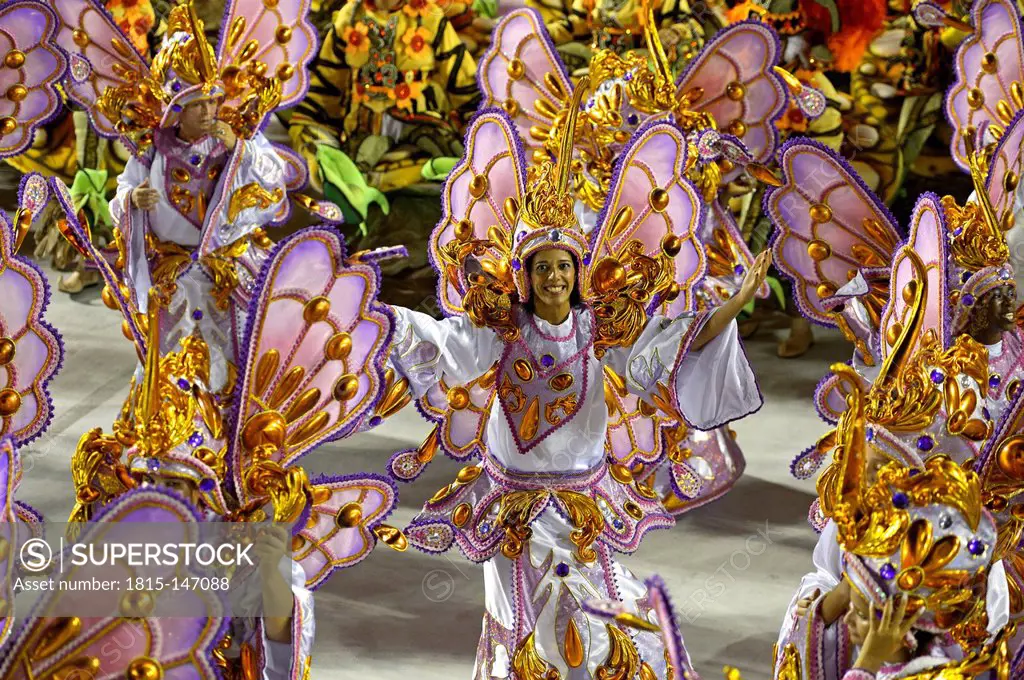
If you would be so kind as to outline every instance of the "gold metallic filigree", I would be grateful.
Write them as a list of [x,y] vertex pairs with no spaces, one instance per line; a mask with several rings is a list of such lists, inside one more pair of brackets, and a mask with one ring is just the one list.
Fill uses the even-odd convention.
[[512,657],[511,666],[513,676],[521,680],[561,680],[561,673],[542,657],[536,648],[535,633],[531,631],[528,636],[520,642]]
[[258,182],[252,182],[241,187],[232,193],[229,203],[227,218],[229,222],[234,223],[242,211],[255,207],[265,210],[271,206],[282,201],[285,196],[280,186],[271,191],[266,190]]
[[606,629],[608,635],[610,648],[605,662],[597,668],[596,677],[602,678],[606,680],[630,680],[635,677],[640,668],[640,658],[632,639],[622,630],[608,623]]

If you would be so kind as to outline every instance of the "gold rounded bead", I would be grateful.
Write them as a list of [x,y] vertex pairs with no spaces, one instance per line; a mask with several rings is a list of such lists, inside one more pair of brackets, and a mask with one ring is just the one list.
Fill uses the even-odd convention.
[[729,133],[739,138],[744,137],[747,131],[747,125],[741,120],[737,119],[730,123],[726,130]]
[[507,65],[507,72],[510,78],[517,80],[521,79],[525,74],[525,66],[521,60],[517,58],[513,58]]
[[609,468],[609,472],[614,480],[622,484],[630,484],[633,480],[633,474],[629,468],[620,464],[612,464]]
[[17,103],[23,101],[27,96],[28,90],[24,85],[18,84],[14,84],[9,87],[6,93],[7,100]]
[[886,332],[886,341],[890,347],[896,344],[902,331],[902,325],[898,322],[894,322]]
[[303,317],[307,324],[312,324],[324,320],[330,311],[330,301],[325,297],[321,296],[317,296],[306,303],[303,310]]
[[819,239],[814,239],[808,243],[807,248],[808,255],[817,262],[823,261],[831,256],[831,248],[828,243]]
[[534,377],[534,372],[533,368],[527,360],[520,357],[513,362],[513,368],[518,377],[525,382],[531,381]]
[[669,233],[663,238],[661,244],[663,252],[670,257],[675,257],[681,251],[682,241],[678,235],[673,233]]
[[741,100],[745,95],[745,88],[741,83],[734,81],[726,85],[726,95],[730,100],[737,101]]
[[452,520],[456,527],[462,528],[469,520],[471,516],[471,506],[467,503],[461,503],[452,511]]
[[263,0],[264,6],[269,9],[273,9],[277,7],[279,3],[279,0]]
[[105,285],[101,293],[101,298],[105,306],[113,310],[117,310],[119,309],[117,300],[111,288],[107,285]]
[[649,195],[649,203],[654,211],[660,213],[665,211],[669,203],[669,194],[665,189],[659,188],[654,188]]
[[22,67],[26,60],[25,54],[19,50],[10,50],[5,57],[4,64],[9,68],[16,69]]
[[359,385],[359,381],[358,377],[352,374],[347,374],[338,379],[333,390],[333,395],[336,400],[344,402],[350,400],[356,395]]
[[981,62],[981,67],[983,71],[989,74],[995,73],[998,69],[998,60],[996,54],[992,52],[986,52],[983,56]]
[[0,391],[0,416],[10,416],[17,412],[21,404],[21,396],[16,390],[8,388]]
[[293,31],[291,27],[286,25],[280,25],[275,32],[275,39],[278,43],[284,45],[291,41]]
[[89,45],[90,41],[89,37],[86,32],[80,29],[76,29],[72,31],[72,37],[74,42],[78,47],[83,48],[87,47]]
[[643,513],[638,504],[631,500],[627,500],[623,505],[623,508],[627,514],[635,520],[639,520],[643,518]]
[[350,502],[341,508],[338,513],[336,518],[337,524],[340,528],[352,528],[357,526],[362,519],[363,515],[361,505],[356,502]]
[[829,283],[823,283],[818,285],[816,289],[816,293],[818,297],[824,299],[835,295],[836,291],[836,287]]
[[[151,593],[144,591],[129,591],[122,595],[119,602],[119,609],[122,616],[129,618],[144,618],[150,615],[153,611],[155,607],[155,599]],[[129,677],[133,676],[125,674]]]
[[339,332],[330,338],[326,345],[325,352],[327,359],[334,361],[338,361],[346,359],[350,354],[352,347],[352,343],[351,336],[346,332]]
[[1012,193],[1016,190],[1019,182],[1019,178],[1013,171],[1007,170],[1003,177],[1003,187],[1005,192]]
[[515,118],[521,112],[521,108],[519,104],[516,100],[510,98],[504,101],[501,106],[502,108],[510,117]]
[[279,81],[286,81],[292,78],[295,70],[293,65],[288,63],[281,63],[278,67],[275,73],[276,77]]
[[191,180],[191,176],[189,172],[184,168],[180,167],[174,167],[171,172],[172,178],[175,181],[181,183],[187,183]]
[[828,205],[820,203],[812,205],[809,209],[809,216],[815,223],[822,224],[831,221],[833,216],[832,211]]
[[549,388],[557,392],[563,391],[571,387],[574,381],[574,377],[568,373],[561,373],[554,376],[548,381]]
[[3,338],[0,338],[0,366],[9,364],[13,359],[16,353],[16,346],[13,340],[4,336]]
[[474,176],[469,185],[469,192],[473,198],[478,199],[482,197],[486,192],[488,188],[488,180],[486,176],[482,175]]
[[456,223],[454,230],[456,238],[460,241],[465,242],[470,240],[474,234],[474,225],[469,219],[463,219]]
[[972,109],[979,109],[984,105],[985,101],[984,94],[980,89],[975,87],[969,90],[967,98],[967,102]]
[[468,407],[470,403],[470,395],[468,390],[462,386],[457,386],[449,389],[446,396],[447,401],[450,407],[454,410],[462,410]]
[[0,134],[6,135],[14,132],[18,126],[17,120],[15,118],[8,116],[9,117],[0,118]]
[[131,662],[128,666],[125,674],[126,680],[160,680],[164,676],[162,667],[157,661],[149,657],[138,657]]
[[473,465],[462,468],[457,475],[457,481],[461,484],[468,484],[479,478],[482,473],[482,467]]
[[911,280],[903,287],[902,294],[903,301],[907,304],[911,304],[918,289],[918,281]]

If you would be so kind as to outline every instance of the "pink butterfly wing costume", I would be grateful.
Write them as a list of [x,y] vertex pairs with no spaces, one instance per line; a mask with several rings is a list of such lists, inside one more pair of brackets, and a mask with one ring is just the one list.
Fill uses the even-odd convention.
[[[291,170],[294,159],[270,143],[260,130],[267,116],[277,107],[287,107],[303,97],[309,79],[305,67],[315,54],[316,34],[307,18],[308,1],[291,0],[251,9],[246,2],[228,2],[216,56],[202,36],[201,24],[184,4],[170,18],[171,29],[152,62],[135,51],[98,1],[72,0],[55,6],[62,22],[58,43],[70,56],[69,76],[65,84],[70,97],[89,111],[92,124],[100,135],[120,138],[135,152],[121,176],[109,210],[118,230],[119,257],[114,265],[99,263],[99,254],[83,241],[84,254],[99,266],[113,303],[129,316],[146,312],[149,287],[158,284],[174,296],[163,314],[161,350],[174,351],[179,340],[199,328],[213,352],[212,381],[216,390],[226,386],[245,324],[245,313],[253,286],[271,244],[262,229],[283,222],[288,216],[287,192],[298,189],[304,178]],[[189,103],[223,96],[218,116],[238,135],[233,148],[216,133],[186,142],[178,136],[178,116]],[[132,204],[132,191],[146,185],[160,196],[153,210],[143,210]],[[133,318],[127,321],[137,346],[143,344]]]
[[[606,208],[588,239],[579,228],[569,195],[555,195],[548,165],[528,170],[516,129],[502,111],[480,113],[468,129],[465,158],[450,175],[444,191],[444,215],[432,237],[432,255],[440,276],[439,298],[448,318],[441,321],[399,307],[391,363],[417,397],[428,396],[443,383],[449,411],[464,411],[477,440],[461,429],[461,441],[474,440],[483,460],[465,467],[454,482],[438,492],[405,531],[412,546],[439,553],[456,544],[472,560],[485,563],[487,604],[474,678],[554,668],[566,678],[587,677],[614,662],[631,675],[644,664],[664,675],[663,643],[654,634],[631,636],[588,615],[577,603],[596,592],[621,601],[644,617],[650,612],[643,584],[613,560],[613,551],[634,552],[646,531],[674,523],[651,488],[607,455],[609,369],[627,393],[670,412],[678,420],[707,430],[757,410],[762,399],[733,327],[697,351],[689,347],[710,314],[684,315],[706,264],[694,232],[702,216],[700,199],[682,172],[687,147],[681,134],[669,124],[653,125],[638,132],[619,165]],[[573,254],[584,301],[560,324],[551,324],[526,311],[522,303],[489,305],[489,294],[531,296],[526,271],[531,254],[552,246]],[[663,275],[654,280],[644,266],[661,262]],[[629,334],[617,334],[615,321],[628,318]],[[473,389],[489,390],[491,396],[474,395]]]
[[[778,59],[778,43],[770,28],[746,23],[728,27],[709,42],[676,82],[667,76],[657,36],[647,36],[656,64],[651,71],[646,58],[616,56],[610,50],[597,53],[590,68],[595,92],[584,100],[579,126],[585,130],[573,152],[584,168],[577,181],[577,213],[585,232],[592,232],[608,197],[613,168],[631,137],[641,125],[659,120],[674,121],[694,145],[699,172],[730,166],[719,182],[737,178],[744,163],[770,161],[778,141],[773,122],[782,113],[787,95],[781,79],[772,69]],[[675,515],[714,500],[731,488],[746,466],[740,449],[728,428],[700,434],[664,414],[655,414],[621,389],[608,392],[609,407],[614,409],[607,454],[624,466],[655,463],[653,486],[669,501],[668,506]],[[481,60],[478,78],[485,100],[482,106],[500,106],[512,119],[533,162],[546,157],[557,147],[560,127],[575,89],[538,13],[528,8],[508,13],[495,29],[492,44]],[[698,283],[697,295],[689,300],[694,310],[716,305],[735,294],[753,259],[729,211],[714,199],[697,226],[696,234],[706,254],[706,273]],[[717,193],[717,184],[710,184],[704,197]],[[716,120],[724,134],[709,127]]]

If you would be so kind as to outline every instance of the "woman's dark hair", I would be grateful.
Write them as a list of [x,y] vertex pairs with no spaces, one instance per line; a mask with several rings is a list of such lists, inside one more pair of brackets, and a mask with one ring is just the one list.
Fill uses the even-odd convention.
[[[579,262],[574,254],[568,251],[562,251],[569,254],[573,262],[575,270],[575,275],[573,279],[573,288],[570,294],[570,307],[577,307],[582,305],[582,300],[579,282],[580,266]],[[536,252],[527,257],[526,263],[527,283],[532,286],[530,278],[534,259]],[[531,314],[535,313],[534,301],[536,296],[531,291],[531,295],[524,305],[524,308]]]

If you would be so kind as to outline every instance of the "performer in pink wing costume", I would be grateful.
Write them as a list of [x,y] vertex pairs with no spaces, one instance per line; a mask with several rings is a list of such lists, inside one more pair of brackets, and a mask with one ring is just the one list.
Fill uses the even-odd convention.
[[[438,492],[405,530],[411,545],[436,554],[457,545],[469,559],[485,563],[486,608],[474,676],[592,678],[596,674],[667,678],[663,642],[652,634],[631,636],[590,616],[579,604],[596,593],[621,602],[644,618],[651,608],[643,584],[614,560],[613,551],[634,552],[646,531],[674,523],[655,492],[629,468],[607,459],[608,399],[629,393],[697,428],[710,429],[757,410],[762,399],[732,321],[763,281],[769,258],[756,260],[737,294],[721,306],[694,315],[688,313],[706,262],[694,232],[702,216],[701,200],[685,175],[687,147],[683,136],[673,125],[655,124],[639,130],[619,161],[605,208],[588,238],[581,228],[569,188],[569,167],[579,102],[588,86],[584,81],[575,93],[556,160],[528,168],[514,124],[499,110],[482,111],[469,127],[465,157],[444,186],[442,219],[431,238],[431,255],[440,276],[439,299],[448,318],[441,321],[399,307],[391,362],[418,398],[438,390],[447,410],[437,433],[478,452],[482,461],[465,467],[454,482]],[[416,477],[432,452],[426,447],[396,454],[389,467],[400,480]]]
[[[262,229],[287,219],[289,208],[285,193],[304,184],[305,176],[299,157],[267,140],[260,130],[268,115],[301,99],[309,83],[305,67],[315,54],[316,35],[307,17],[309,3],[303,0],[262,3],[227,2],[217,52],[208,44],[190,1],[177,6],[169,17],[166,39],[152,61],[137,52],[96,0],[71,0],[54,4],[62,22],[58,41],[71,60],[66,87],[69,96],[88,110],[94,128],[105,137],[119,136],[135,154],[122,173],[110,210],[117,227],[118,260],[108,264],[81,235],[76,239],[88,259],[95,261],[106,283],[105,302],[125,313],[127,334],[141,348],[144,332],[135,320],[146,311],[149,287],[158,286],[172,297],[162,316],[161,351],[175,351],[178,341],[199,329],[212,351],[211,386],[216,392],[225,388],[236,365],[236,356],[255,279],[272,243]],[[339,217],[325,209],[324,218]]]
[[[744,23],[724,31],[702,51],[678,82],[673,83],[656,33],[645,34],[655,63],[649,68],[646,56],[618,56],[607,50],[597,53],[590,68],[594,80],[582,95],[579,142],[571,151],[576,162],[572,182],[577,220],[584,233],[592,234],[608,196],[613,170],[637,128],[654,120],[674,121],[691,146],[689,176],[699,182],[705,197],[714,197],[727,182],[739,176],[742,163],[770,160],[777,141],[773,123],[785,106],[787,93],[780,75],[773,71],[778,51],[777,40],[769,27]],[[708,431],[695,430],[626,390],[623,378],[609,365],[604,372],[614,387],[605,393],[610,413],[605,451],[610,462],[629,468],[656,490],[672,513],[678,515],[715,499],[731,489],[746,465],[733,432],[725,426]],[[519,8],[504,17],[494,31],[492,45],[481,59],[478,79],[486,107],[500,107],[510,115],[531,164],[551,158],[558,147],[564,119],[575,104],[576,89],[537,12]],[[696,236],[709,264],[690,301],[693,312],[720,304],[736,293],[753,260],[728,210],[715,199],[697,223]],[[439,449],[459,460],[482,455],[483,419],[490,391],[471,386],[469,410],[452,412],[439,385],[418,401],[422,413],[438,425],[421,448],[420,459]],[[743,139],[711,129],[714,121],[735,131],[743,129]],[[725,93],[743,92],[739,101]]]

